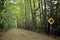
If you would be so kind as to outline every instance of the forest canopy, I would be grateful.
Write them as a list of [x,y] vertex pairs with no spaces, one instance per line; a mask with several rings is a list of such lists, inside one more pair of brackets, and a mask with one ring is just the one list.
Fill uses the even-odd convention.
[[[60,21],[59,20],[60,20],[60,1],[59,0],[0,0],[0,27],[1,29],[10,29],[11,28],[17,27],[17,28],[24,28],[24,29],[29,29],[29,30],[37,31],[40,32],[43,31],[43,32],[45,31],[45,32],[50,32],[50,30],[52,30],[53,29],[55,33],[55,32],[60,30]],[[49,18],[53,18],[56,21],[52,24],[52,29],[50,29],[50,25],[48,21]],[[56,26],[58,26],[57,28]],[[54,28],[53,28],[54,27]]]

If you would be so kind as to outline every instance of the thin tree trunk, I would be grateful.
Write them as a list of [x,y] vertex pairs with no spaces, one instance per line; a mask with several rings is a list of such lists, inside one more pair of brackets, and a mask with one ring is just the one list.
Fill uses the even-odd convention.
[[33,16],[32,14],[33,18],[33,28],[35,32],[37,28],[36,25],[36,11],[34,11],[35,9],[35,0],[33,0],[33,7],[34,5]]

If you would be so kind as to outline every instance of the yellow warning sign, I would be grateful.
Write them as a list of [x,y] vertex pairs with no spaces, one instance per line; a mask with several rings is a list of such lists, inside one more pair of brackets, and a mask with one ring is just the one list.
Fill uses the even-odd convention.
[[51,25],[56,21],[52,18],[49,18],[48,21]]

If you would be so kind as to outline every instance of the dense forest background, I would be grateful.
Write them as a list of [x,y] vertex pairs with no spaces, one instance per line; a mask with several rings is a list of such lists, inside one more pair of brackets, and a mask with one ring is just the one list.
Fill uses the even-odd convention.
[[[42,32],[50,34],[48,33],[51,33],[57,35],[59,35],[60,31],[60,0],[0,0],[0,30],[7,30],[11,28],[16,28],[14,27],[18,28],[22,28],[34,31],[38,32]],[[49,18],[53,18],[55,21],[51,26],[48,21]]]

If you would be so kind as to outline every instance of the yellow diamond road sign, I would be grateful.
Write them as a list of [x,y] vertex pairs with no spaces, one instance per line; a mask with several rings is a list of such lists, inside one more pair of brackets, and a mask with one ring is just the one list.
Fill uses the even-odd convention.
[[48,21],[51,25],[56,21],[52,18],[49,18]]

